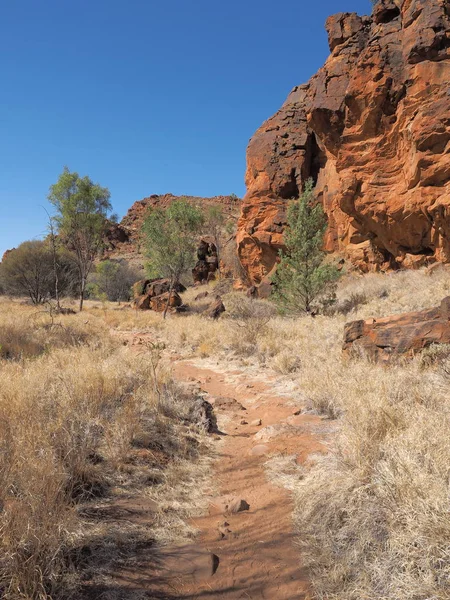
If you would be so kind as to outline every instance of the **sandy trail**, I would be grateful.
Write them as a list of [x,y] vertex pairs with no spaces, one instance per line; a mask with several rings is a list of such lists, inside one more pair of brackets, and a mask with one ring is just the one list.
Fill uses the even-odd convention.
[[[204,576],[184,574],[175,577],[169,584],[176,598],[213,600],[219,598],[230,600],[250,598],[254,600],[299,600],[308,598],[308,583],[294,539],[292,517],[293,505],[289,492],[267,480],[264,465],[271,454],[295,455],[301,463],[311,454],[323,450],[320,438],[325,425],[320,417],[295,413],[298,409],[286,395],[277,393],[275,378],[268,376],[249,377],[248,372],[237,370],[229,372],[202,366],[192,361],[176,361],[174,365],[174,373],[177,380],[197,382],[213,402],[218,397],[234,399],[248,410],[225,407],[221,408],[219,399],[215,407],[220,429],[225,434],[221,442],[214,474],[220,500],[236,497],[245,500],[251,509],[235,514],[222,514],[216,505],[218,499],[211,498],[209,513],[194,521],[200,532],[197,544],[200,550],[214,553],[220,561],[215,574],[208,573]],[[222,538],[218,528],[226,521],[229,532]],[[261,427],[251,423],[259,418],[262,422]]]
[[[293,503],[290,492],[268,480],[265,464],[273,455],[293,456],[300,465],[312,454],[324,451],[323,442],[333,425],[320,417],[299,412],[299,404],[292,401],[292,389],[277,376],[267,371],[235,367],[209,360],[172,357],[173,373],[177,380],[201,389],[212,404],[217,417],[220,434],[215,436],[218,456],[213,469],[213,485],[218,495],[207,499],[209,510],[193,522],[199,533],[194,543],[181,547],[164,548],[157,552],[152,544],[140,551],[138,556],[128,562],[129,566],[112,575],[108,594],[95,595],[101,590],[90,589],[89,599],[95,597],[131,600],[146,598],[165,600],[235,600],[240,599],[263,600],[309,600],[307,573],[302,567],[301,555],[296,545],[292,519]],[[230,498],[247,501],[249,509],[232,515],[224,511],[224,506]],[[152,508],[139,505],[136,519],[151,519]],[[133,339],[132,345],[141,343],[140,339]],[[260,420],[262,425],[251,423]]]

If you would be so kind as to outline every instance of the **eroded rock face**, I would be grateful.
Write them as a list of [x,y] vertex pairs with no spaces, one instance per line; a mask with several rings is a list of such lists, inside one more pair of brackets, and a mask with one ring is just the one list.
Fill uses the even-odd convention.
[[340,13],[329,18],[326,24],[331,54],[326,63],[307,84],[295,87],[280,110],[263,124],[251,140],[247,152],[246,193],[239,222],[237,240],[240,259],[253,284],[257,284],[274,268],[278,251],[282,246],[288,200],[298,196],[306,179],[312,177],[329,221],[325,249],[339,252],[364,271],[381,270],[401,266],[414,266],[435,261],[450,262],[450,6],[448,0],[381,0],[375,5],[372,17],[360,17],[354,13]]
[[353,352],[358,354],[363,353],[373,359],[380,361],[388,361],[399,355],[411,355],[433,344],[450,344],[450,297],[446,297],[439,307],[422,311],[408,313],[377,319],[371,319],[364,321],[356,321],[346,324],[344,332],[344,342],[343,349],[345,353]]

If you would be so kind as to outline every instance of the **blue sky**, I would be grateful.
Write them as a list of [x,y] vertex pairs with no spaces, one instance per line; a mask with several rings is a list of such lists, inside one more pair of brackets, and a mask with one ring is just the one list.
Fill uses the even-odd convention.
[[114,210],[121,217],[134,201],[156,192],[207,196],[232,193],[244,195],[245,150],[249,139],[262,122],[278,109],[293,86],[307,81],[329,55],[324,23],[328,15],[342,11],[370,12],[370,0],[324,0],[309,3],[304,0],[70,0],[6,0],[0,3],[0,254],[24,240],[42,236],[45,231],[48,187],[56,180],[64,165],[110,188]]

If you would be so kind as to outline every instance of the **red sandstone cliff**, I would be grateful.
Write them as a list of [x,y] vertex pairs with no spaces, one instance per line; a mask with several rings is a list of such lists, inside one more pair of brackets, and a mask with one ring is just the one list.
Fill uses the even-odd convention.
[[326,247],[330,251],[339,251],[365,271],[400,266],[412,266],[434,260],[450,262],[450,0],[379,0],[371,17],[360,17],[354,13],[340,13],[329,18],[326,23],[331,54],[324,66],[307,84],[295,87],[280,110],[263,124],[251,140],[247,152],[246,193],[238,226],[238,249],[241,261],[254,283],[258,283],[274,266],[278,250],[282,247],[286,205],[289,199],[297,196],[307,178],[312,177],[329,219]]

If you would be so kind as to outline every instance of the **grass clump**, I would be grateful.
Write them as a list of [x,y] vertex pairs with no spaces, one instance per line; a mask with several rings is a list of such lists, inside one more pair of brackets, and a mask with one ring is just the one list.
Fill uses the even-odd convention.
[[[3,340],[13,339],[16,351],[0,361],[0,528],[0,596],[6,600],[43,600],[76,597],[79,572],[78,550],[94,543],[100,555],[100,547],[112,549],[114,544],[119,545],[123,533],[112,534],[85,520],[86,506],[128,491],[151,489],[156,498],[166,495],[165,479],[175,464],[183,495],[188,485],[182,476],[193,478],[193,465],[206,450],[203,440],[201,401],[176,386],[161,366],[158,345],[138,354],[122,344],[120,338],[111,336],[102,322],[103,312],[94,318],[87,310],[81,319],[72,315],[59,327],[49,324],[47,315],[32,320],[28,310],[19,304],[8,305],[9,317],[2,313],[0,332]],[[159,529],[174,517],[160,517]],[[174,508],[180,489],[171,490]]]
[[423,600],[431,598],[448,598],[450,579],[448,501],[448,478],[450,410],[448,406],[448,366],[435,372],[424,374],[418,362],[407,367],[394,367],[389,370],[362,362],[356,368],[364,379],[351,378],[341,390],[341,427],[333,454],[318,459],[296,487],[296,516],[300,542],[308,559],[317,598],[352,600],[363,598],[399,600]]

